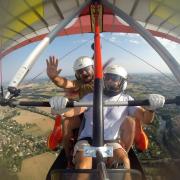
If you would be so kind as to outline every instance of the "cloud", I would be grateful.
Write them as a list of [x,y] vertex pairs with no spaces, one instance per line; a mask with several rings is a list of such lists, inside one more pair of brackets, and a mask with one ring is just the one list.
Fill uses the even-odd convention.
[[126,36],[128,34],[126,33],[112,33],[112,36]]
[[179,45],[177,43],[164,38],[156,37],[156,38],[162,45],[171,50],[176,49],[176,47]]
[[134,40],[129,40],[130,43],[136,44],[140,44],[140,41]]
[[139,37],[137,38],[141,37],[139,34],[135,33],[128,33],[127,35],[132,38],[136,38]]
[[117,38],[112,36],[112,37],[109,38],[109,41],[114,42],[118,39]]

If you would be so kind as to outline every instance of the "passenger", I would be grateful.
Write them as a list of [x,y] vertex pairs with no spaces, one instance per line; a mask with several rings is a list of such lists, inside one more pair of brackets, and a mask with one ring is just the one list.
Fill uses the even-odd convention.
[[[150,104],[149,108],[138,107],[122,106],[104,107],[103,111],[104,113],[104,136],[105,144],[113,147],[114,151],[114,155],[112,158],[108,158],[108,166],[111,166],[115,163],[123,162],[125,168],[130,169],[130,164],[127,152],[122,146],[119,141],[119,137],[121,139],[128,144],[132,145],[134,139],[134,135],[135,125],[133,118],[136,118],[140,120],[145,123],[151,123],[154,117],[154,111],[156,108],[163,107],[165,99],[163,96],[156,94],[150,94],[148,97]],[[79,115],[84,113],[85,122],[84,129],[80,133],[78,140],[74,148],[74,161],[76,169],[92,169],[92,157],[84,157],[83,152],[83,147],[92,145],[92,141],[93,115],[93,107],[76,107],[71,109],[63,114],[64,117],[71,117]],[[105,69],[104,74],[104,82],[103,101],[108,102],[114,101],[118,102],[132,100],[134,99],[130,96],[125,94],[123,90],[127,87],[127,74],[126,70],[122,67],[118,65],[110,65]],[[57,96],[50,99],[50,104],[53,112],[58,114],[61,109],[65,108],[68,101],[68,99],[64,97],[59,97]],[[93,94],[91,93],[82,98],[80,101],[81,102],[93,101]],[[132,133],[129,134],[130,130]],[[131,126],[128,125],[131,124]]]
[[[66,90],[66,96],[74,100],[74,99],[78,100],[82,98],[85,95],[92,92],[93,90],[94,73],[93,66],[94,63],[92,59],[86,56],[79,57],[74,63],[73,68],[74,69],[77,80],[70,80],[64,77],[58,75],[63,70],[59,69],[58,69],[58,59],[53,56],[48,58],[50,59],[45,61],[47,61],[47,74],[48,76],[55,85]],[[70,139],[72,136],[73,129],[78,128],[79,128],[81,121],[79,116],[76,116],[72,117],[68,117],[63,120],[63,144],[67,158],[69,158],[70,152]],[[58,127],[54,127],[54,138],[57,137],[60,128]],[[49,148],[53,149],[56,144]],[[55,126],[59,123],[57,122],[56,121]],[[59,143],[59,140],[55,142]]]

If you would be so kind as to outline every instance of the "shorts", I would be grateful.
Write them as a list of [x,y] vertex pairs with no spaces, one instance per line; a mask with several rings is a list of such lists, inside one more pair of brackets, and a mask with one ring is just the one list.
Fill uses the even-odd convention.
[[[74,147],[73,157],[73,161],[74,163],[74,158],[78,150],[79,151],[83,151],[85,145],[86,146],[91,146],[89,142],[86,140],[81,140],[77,141],[77,142]],[[126,152],[122,146],[120,146],[122,145],[116,142],[111,142],[113,143],[109,142],[105,144],[103,145],[106,146],[112,146],[113,148],[113,150],[118,149],[122,149]]]

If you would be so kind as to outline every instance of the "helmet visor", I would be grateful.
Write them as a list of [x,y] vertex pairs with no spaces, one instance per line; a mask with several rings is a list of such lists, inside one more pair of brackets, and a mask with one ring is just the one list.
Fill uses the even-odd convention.
[[104,74],[104,81],[110,81],[110,80],[114,82],[119,82],[119,83],[124,79],[118,75],[114,74],[106,73],[108,74]]
[[92,67],[90,66],[86,66],[88,67],[85,67],[76,71],[77,76],[78,75],[82,75],[84,73],[89,73],[90,72]]

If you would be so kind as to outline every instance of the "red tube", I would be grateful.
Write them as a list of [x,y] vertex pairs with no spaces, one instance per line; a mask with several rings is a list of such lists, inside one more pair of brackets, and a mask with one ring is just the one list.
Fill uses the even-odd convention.
[[100,37],[98,17],[99,13],[98,15],[98,4],[95,4],[96,13],[95,14],[95,29],[94,42],[95,46],[94,50],[95,56],[94,55],[95,59],[95,78],[101,79],[103,78],[102,67],[102,59],[101,50]]

